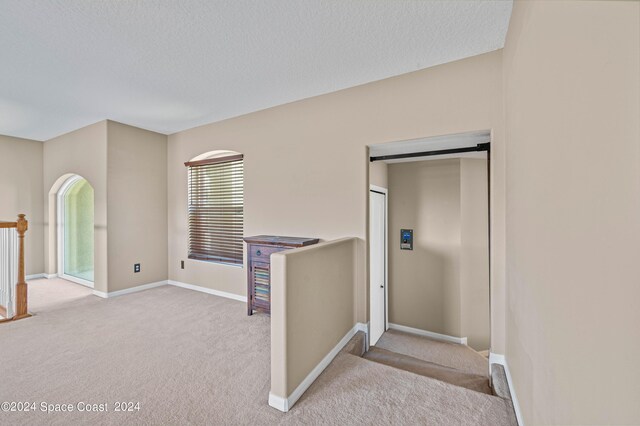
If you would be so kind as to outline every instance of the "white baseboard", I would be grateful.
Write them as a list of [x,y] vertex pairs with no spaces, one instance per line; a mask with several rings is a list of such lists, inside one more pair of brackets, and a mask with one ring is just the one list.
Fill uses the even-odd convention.
[[47,278],[47,275],[44,273],[38,273],[40,274],[26,275],[25,280],[27,281],[39,279],[43,278]]
[[506,376],[508,385],[512,400],[513,405],[517,420],[519,426],[524,426],[522,415],[518,401],[513,384],[508,364],[504,355],[490,352],[489,357],[489,361],[490,365],[495,363],[503,366],[505,371]]
[[269,392],[269,405],[283,412],[287,412],[299,399],[343,348],[358,331],[368,332],[367,324],[361,323],[356,323],[338,343],[316,366],[305,378],[292,393],[287,399]]
[[389,323],[389,328],[392,329],[404,332],[418,335],[431,338],[437,340],[460,344],[467,346],[468,337],[463,337],[461,338],[442,334],[420,329],[415,328],[392,323]]
[[38,274],[28,275],[25,277],[26,281],[45,278],[47,279],[51,279],[58,278],[58,274],[52,274],[40,273]]
[[[52,279],[60,277],[58,274],[54,274],[38,273],[40,274],[27,275],[25,278],[26,281],[29,281],[39,279]],[[85,280],[79,279],[75,279],[72,277],[65,276],[63,279],[77,283],[83,285],[87,287],[92,287],[93,283]]]
[[166,280],[142,285],[130,288],[108,293],[96,290],[93,291],[93,294],[102,298],[110,298],[137,292],[165,285],[172,285],[178,287],[201,292],[221,297],[232,299],[246,303],[247,299],[245,296],[238,295],[222,291],[216,290],[172,280]]
[[[169,284],[178,287],[196,291],[231,299],[247,303],[247,298],[248,297],[222,291],[194,285],[172,280],[166,280],[138,286],[113,292],[102,292],[94,289],[93,294],[102,298],[109,298],[137,292],[160,286]],[[27,281],[45,278],[50,279],[57,278],[59,274],[51,274],[42,273],[25,276]],[[361,330],[366,333],[366,330]]]
[[39,280],[41,278],[45,278],[49,280],[53,278],[58,278],[58,274],[46,274],[43,272],[42,274],[38,274],[28,275],[23,278],[27,281],[35,280]]
[[153,288],[169,284],[165,279],[165,281],[161,281],[142,285],[130,288],[112,292],[102,292],[97,290],[93,290],[93,294],[99,297],[104,298],[111,298],[119,296],[137,292],[142,291]]
[[231,293],[190,284],[172,280],[168,280],[168,284],[179,287],[187,289],[201,292],[213,295],[227,298],[247,303],[247,297]]

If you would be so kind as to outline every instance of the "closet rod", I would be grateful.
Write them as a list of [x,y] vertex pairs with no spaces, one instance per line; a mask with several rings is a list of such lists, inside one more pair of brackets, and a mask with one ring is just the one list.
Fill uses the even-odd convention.
[[370,162],[379,161],[399,159],[441,155],[460,153],[490,151],[490,143],[481,143],[473,147],[469,147],[448,149],[431,151],[409,153],[378,156],[370,156]]

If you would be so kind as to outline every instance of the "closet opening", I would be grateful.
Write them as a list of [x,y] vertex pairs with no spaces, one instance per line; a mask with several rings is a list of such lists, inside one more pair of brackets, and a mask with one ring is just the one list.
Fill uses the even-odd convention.
[[[480,386],[488,386],[489,356],[491,341],[490,306],[490,131],[475,132],[369,145],[369,312],[369,358],[374,361],[381,356],[387,364],[397,355],[398,363],[406,363],[398,353],[413,349],[417,353],[432,353],[423,361],[446,368],[458,368],[451,364],[452,354],[461,352],[469,365],[476,365],[470,373],[486,377]],[[451,351],[451,357],[434,355]],[[383,356],[375,351],[386,351]]]

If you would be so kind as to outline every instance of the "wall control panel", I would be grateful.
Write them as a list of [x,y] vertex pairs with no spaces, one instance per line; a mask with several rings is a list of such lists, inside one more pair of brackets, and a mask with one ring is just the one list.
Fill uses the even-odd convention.
[[413,229],[401,229],[401,244],[400,246],[401,250],[413,250]]

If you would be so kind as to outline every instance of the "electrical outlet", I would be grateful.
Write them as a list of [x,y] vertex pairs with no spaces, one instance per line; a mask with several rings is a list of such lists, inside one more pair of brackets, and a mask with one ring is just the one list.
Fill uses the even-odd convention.
[[184,260],[181,260],[181,269],[185,269],[185,264]]
[[134,263],[134,273],[139,273],[141,270],[141,265],[140,263],[136,263],[135,265]]

